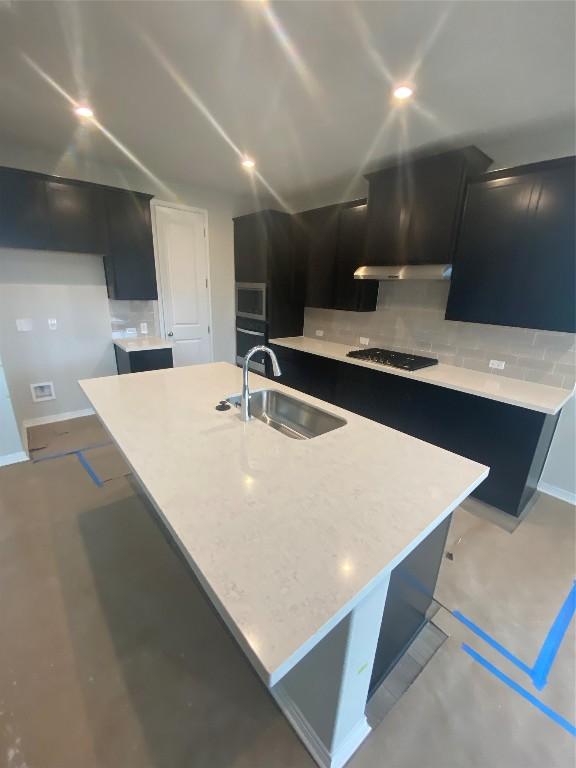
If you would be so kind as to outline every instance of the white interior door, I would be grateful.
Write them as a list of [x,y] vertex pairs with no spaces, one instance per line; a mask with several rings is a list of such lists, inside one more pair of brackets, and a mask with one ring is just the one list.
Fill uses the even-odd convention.
[[174,342],[173,356],[175,367],[207,362],[212,360],[210,313],[208,259],[205,231],[205,216],[204,212],[158,203],[153,204],[155,223],[157,258],[160,277],[161,308],[165,332],[168,338]]

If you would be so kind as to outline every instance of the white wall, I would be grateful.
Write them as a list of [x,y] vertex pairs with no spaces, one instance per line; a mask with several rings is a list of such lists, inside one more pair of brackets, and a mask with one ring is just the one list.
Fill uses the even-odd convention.
[[[80,379],[117,374],[112,342],[108,301],[102,255],[0,249],[0,348],[18,425],[30,420],[84,410],[90,407],[77,382]],[[54,382],[56,399],[37,403],[31,398],[30,383]],[[32,320],[32,330],[25,332],[17,331],[16,318]],[[57,319],[57,330],[49,330],[48,318]]]
[[542,475],[539,487],[544,491],[563,498],[576,504],[576,400],[574,395],[568,402],[562,411]]

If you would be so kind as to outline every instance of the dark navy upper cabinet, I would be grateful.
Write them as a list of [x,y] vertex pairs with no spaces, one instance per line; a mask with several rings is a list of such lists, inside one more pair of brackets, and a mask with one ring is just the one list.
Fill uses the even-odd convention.
[[567,332],[576,332],[575,158],[570,157],[489,173],[469,183],[454,262],[453,275],[446,313],[446,319]]
[[269,250],[272,245],[269,230],[272,225],[275,215],[282,215],[278,212],[262,211],[234,218],[234,247],[235,281],[242,283],[266,283],[269,275]]
[[107,243],[105,264],[109,298],[141,300],[157,299],[157,289],[151,220],[150,201],[152,196],[119,189],[105,189],[104,194],[107,229]]
[[10,168],[0,168],[0,247],[103,254],[109,297],[117,299],[157,299],[157,291],[150,208],[150,195]]
[[301,212],[294,217],[295,245],[304,256],[307,266],[306,293],[306,307],[360,311],[373,311],[376,306],[378,286],[376,281],[356,281],[353,276],[356,269],[364,263],[364,240],[366,221],[366,200],[362,199]]
[[51,250],[83,253],[104,253],[106,246],[106,229],[103,205],[102,190],[95,185],[55,179],[46,181],[46,191],[48,208]]
[[451,263],[467,177],[485,172],[492,160],[474,146],[435,154],[408,156],[402,161],[384,169],[368,175],[369,190],[364,265],[443,264]]
[[45,249],[49,247],[50,232],[45,179],[35,174],[7,168],[0,168],[0,246],[29,249]]
[[305,305],[309,307],[329,309],[333,308],[334,296],[334,277],[338,232],[338,218],[339,206],[332,205],[309,210],[294,215],[295,248],[301,253],[306,264],[306,290]]
[[338,232],[334,281],[334,293],[333,308],[341,310],[362,311],[373,311],[376,307],[378,292],[378,282],[371,280],[354,280],[354,272],[363,262],[367,207],[365,201],[359,204],[342,206],[339,212],[338,221]]

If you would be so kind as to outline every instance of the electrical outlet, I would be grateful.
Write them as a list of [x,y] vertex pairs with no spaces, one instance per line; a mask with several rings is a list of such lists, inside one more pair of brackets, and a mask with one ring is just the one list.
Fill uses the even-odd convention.
[[319,329],[315,330],[315,335],[318,337],[322,337],[324,336],[324,332],[322,329]]
[[366,346],[369,345],[370,341],[371,340],[367,337],[359,337],[359,343]]
[[148,326],[147,322],[141,322],[140,325],[140,330],[141,334],[146,335],[148,334]]
[[126,328],[126,336],[137,336],[137,328],[133,327],[128,327],[130,328]]
[[504,369],[506,364],[505,361],[495,360],[497,359],[491,359],[489,362],[489,367],[495,369],[502,370]]
[[56,318],[49,318],[48,321],[48,326],[50,330],[57,330],[57,326],[58,326]]

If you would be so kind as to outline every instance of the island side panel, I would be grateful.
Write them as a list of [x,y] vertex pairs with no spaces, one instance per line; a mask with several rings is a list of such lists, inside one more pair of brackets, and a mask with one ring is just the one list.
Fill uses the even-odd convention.
[[272,690],[275,699],[318,764],[323,768],[342,768],[371,731],[365,714],[371,677],[390,578],[388,574],[380,580],[357,607],[344,619],[290,671]]
[[451,514],[433,531],[392,571],[372,676],[370,688],[370,696],[374,693],[402,656],[427,622],[427,612],[432,602],[452,516]]

